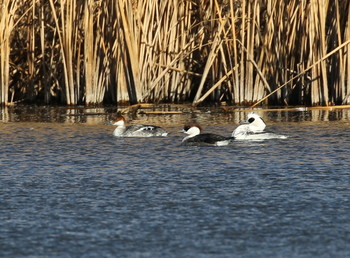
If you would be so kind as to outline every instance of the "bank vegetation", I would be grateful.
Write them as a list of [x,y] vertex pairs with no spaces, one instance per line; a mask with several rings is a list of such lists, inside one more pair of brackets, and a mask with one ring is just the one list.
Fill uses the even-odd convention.
[[196,105],[204,102],[215,103],[224,101],[233,105],[251,105],[261,100],[268,105],[331,105],[350,104],[350,60],[349,49],[350,31],[349,0],[161,0],[133,1],[125,0],[0,0],[0,102],[5,105],[18,102],[75,105],[92,105],[116,103],[192,103]]

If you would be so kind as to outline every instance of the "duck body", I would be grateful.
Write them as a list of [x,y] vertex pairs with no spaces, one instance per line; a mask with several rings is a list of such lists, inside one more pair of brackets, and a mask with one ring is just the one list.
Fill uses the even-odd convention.
[[182,145],[187,146],[225,146],[231,143],[234,139],[234,137],[226,137],[219,135],[208,133],[204,133],[206,134],[200,134],[193,137],[187,138],[188,139],[182,141]]
[[125,123],[125,118],[121,116],[119,116],[118,118],[111,122],[112,125],[116,125],[118,127],[114,130],[113,135],[117,137],[164,137],[168,135],[168,132],[162,128],[158,126],[150,125],[145,125],[141,124],[126,126]]
[[242,132],[238,134],[234,134],[236,140],[257,140],[276,139],[287,139],[288,137],[284,135],[278,135],[274,133],[264,132],[255,133],[249,132]]
[[209,133],[207,133],[201,134],[201,128],[199,125],[193,124],[189,124],[191,125],[185,125],[183,130],[181,132],[188,134],[182,141],[181,145],[186,146],[225,146],[231,143],[234,139],[234,137],[225,137],[220,135]]
[[232,132],[232,136],[236,138],[234,139],[241,140],[255,140],[276,139],[285,139],[288,137],[284,135],[280,135],[268,132],[265,131],[266,125],[264,121],[261,117],[254,113],[249,113],[248,115],[248,119],[240,125]]

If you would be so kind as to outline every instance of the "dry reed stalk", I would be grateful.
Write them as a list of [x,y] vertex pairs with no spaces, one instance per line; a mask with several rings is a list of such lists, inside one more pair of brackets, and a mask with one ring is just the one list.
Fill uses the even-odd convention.
[[78,18],[81,14],[81,7],[76,0],[58,0],[59,8],[56,8],[53,0],[49,0],[53,16],[58,33],[64,74],[65,96],[66,105],[74,105],[78,104],[82,97],[80,90],[79,79],[80,74],[78,74],[79,70],[79,62],[80,54],[79,49],[80,49],[79,27]]
[[[180,52],[184,52],[182,56],[179,60],[180,61],[178,67],[183,70],[192,71],[194,68],[193,61],[194,59],[193,50],[195,47],[195,43],[196,33],[193,37],[191,31],[192,30],[194,11],[193,13],[194,4],[190,1],[182,1],[178,15],[178,18],[181,22],[179,26],[179,32],[181,36],[179,46]],[[173,98],[174,101],[186,101],[191,93],[192,79],[191,75],[181,74],[177,74],[179,77],[179,82],[176,84],[172,84],[172,92],[175,92],[175,96]]]
[[189,11],[191,7],[191,3],[175,1],[154,1],[139,1],[133,4],[132,3],[119,1],[118,10],[123,33],[120,38],[122,41],[120,46],[125,46],[127,51],[124,51],[120,59],[124,64],[122,68],[127,76],[132,75],[133,81],[129,81],[128,86],[129,97],[135,101],[147,101],[168,100],[173,101],[177,100],[182,92],[181,87],[188,87],[187,79],[188,75],[169,70],[169,67],[176,65],[179,69],[184,69],[189,66],[185,63],[190,56],[187,52],[189,47],[193,44],[193,39],[188,37],[190,24]]
[[[344,62],[344,68],[345,69],[340,72],[344,74],[345,78],[345,83],[341,85],[343,86],[341,91],[342,93],[341,98],[342,96],[342,103],[350,103],[350,53],[349,55],[350,50],[350,46],[348,44],[344,49],[344,57],[345,55]],[[347,19],[345,19],[345,22],[344,35],[343,37],[345,42],[346,41],[350,40],[350,15],[347,15]],[[349,5],[343,7],[341,10],[347,10],[347,14],[350,10],[350,3],[347,4]]]
[[[153,11],[145,16],[150,17],[151,23],[154,27],[155,32],[152,38],[145,38],[147,44],[144,45],[147,50],[147,61],[145,69],[152,71],[150,77],[144,74],[142,79],[144,87],[143,92],[144,100],[151,100],[148,98],[152,95],[153,101],[166,100],[171,101],[175,101],[179,98],[178,94],[181,93],[181,85],[183,88],[186,84],[186,74],[176,72],[168,68],[175,64],[180,68],[186,68],[185,63],[188,57],[187,49],[192,42],[191,38],[188,42],[188,29],[190,25],[187,13],[190,7],[187,3],[175,1],[176,2],[167,2],[163,1],[157,9],[157,4],[152,3],[152,8],[148,8]],[[159,66],[154,64],[161,64]]]
[[90,0],[86,0],[84,6],[84,55],[85,77],[85,103],[89,104],[97,102],[96,95],[94,92],[94,88],[97,86],[96,83],[97,78],[95,78],[96,58],[96,53],[95,49],[97,40],[95,41],[100,35],[94,35],[94,10],[95,6],[94,5],[94,1]]
[[[312,0],[310,5],[310,16],[312,20],[309,25],[309,28],[312,33],[310,33],[310,42],[312,42],[312,46],[311,50],[313,54],[311,62],[314,62],[319,59],[326,54],[326,44],[325,25],[326,21],[325,12],[328,8],[328,1],[322,0]],[[316,105],[328,105],[329,101],[328,100],[327,70],[324,62],[321,62],[319,66],[315,66],[311,69],[312,77],[314,78],[321,77],[321,79],[311,81],[311,86],[313,94],[311,96],[311,104]]]
[[[228,90],[231,91],[235,88],[235,84],[230,80],[226,80],[225,86],[218,82],[223,82],[222,78],[226,78],[228,73],[232,73],[232,69],[236,59],[234,61],[231,56],[235,50],[231,48],[230,43],[232,41],[229,36],[232,32],[231,27],[234,26],[230,23],[235,19],[229,19],[228,17],[230,13],[225,10],[224,6],[220,5],[217,0],[202,2],[201,10],[203,10],[203,21],[208,21],[200,23],[199,35],[204,35],[205,31],[211,31],[211,35],[202,38],[200,45],[201,52],[208,53],[205,57],[205,60],[202,61],[203,65],[201,73],[203,74],[194,98],[193,104],[196,105],[209,96],[207,93],[212,92],[211,97],[213,101],[219,101],[224,95],[229,99],[234,98],[233,94],[229,94]],[[212,87],[207,89],[207,86],[212,83],[216,84]],[[205,95],[201,97],[203,90],[208,90]]]
[[43,82],[42,82],[44,86],[44,102],[45,104],[49,104],[51,99],[50,87],[49,82],[49,78],[47,66],[46,51],[46,41],[45,37],[46,31],[45,15],[44,2],[46,0],[41,0],[40,3],[39,12],[40,40],[40,45],[42,60],[42,64],[41,64],[43,75]]
[[[287,81],[293,73],[299,74],[293,71],[300,69],[302,72],[313,63],[316,57],[318,59],[325,55],[331,39],[331,33],[326,31],[326,28],[331,29],[326,25],[326,20],[333,17],[329,15],[329,2],[289,1],[287,5],[283,6],[284,2],[276,1],[268,1],[267,6],[267,10],[269,19],[265,26],[266,30],[262,31],[261,38],[265,41],[263,50],[260,54],[257,65],[270,81],[272,87]],[[310,87],[305,87],[305,79],[301,87],[296,87],[301,80],[297,81],[290,81],[290,86],[281,88],[277,92],[275,98],[279,103],[281,99],[287,102],[292,97],[291,92],[298,92],[298,101],[302,101],[307,102],[309,98],[311,104],[326,104],[334,102],[336,98],[333,93],[334,89],[329,87],[328,83],[330,79],[328,75],[330,67],[334,68],[338,66],[334,63],[331,67],[323,63],[318,66],[314,67],[311,72],[313,80]],[[278,2],[279,8],[274,8]],[[279,23],[279,27],[274,25]],[[253,97],[252,101],[257,101]],[[257,81],[253,84],[258,85]],[[334,83],[332,86],[337,87]]]
[[31,11],[31,15],[28,15],[27,20],[28,18],[28,24],[30,24],[27,28],[27,56],[28,72],[29,76],[27,84],[27,88],[26,92],[29,97],[29,99],[34,99],[35,95],[35,87],[34,83],[35,71],[35,46],[36,48],[35,41],[36,40],[35,33],[35,26],[34,22],[30,22],[30,21],[34,21],[36,13],[36,5],[35,1],[32,1],[30,7]]
[[227,72],[227,74],[223,77],[215,84],[211,87],[211,89],[206,92],[203,96],[196,101],[194,101],[192,105],[195,106],[204,101],[216,88],[220,86],[222,82],[226,80],[234,71],[235,69],[230,70],[232,71]]
[[244,73],[244,100],[242,101],[248,102],[252,99],[253,91],[253,86],[252,82],[253,74],[253,66],[248,62],[247,61],[254,50],[254,34],[255,30],[254,17],[254,11],[251,10],[254,9],[252,5],[255,5],[256,1],[256,0],[255,1],[251,1],[247,3],[246,15],[248,19],[247,20],[245,35],[245,40],[246,50],[245,52],[242,48],[241,51],[243,53],[244,59],[244,68],[245,66]]
[[[108,34],[103,35],[108,17],[107,9],[103,2],[96,2],[92,0],[85,1],[84,10],[84,54],[85,76],[85,104],[89,105],[102,103],[105,95],[106,85],[109,81],[109,57],[107,52],[109,45],[104,41],[108,39]],[[101,13],[103,9],[105,12]]]
[[[236,28],[236,23],[237,19],[235,13],[235,4],[233,0],[230,0],[230,14],[231,32],[233,44],[231,44],[233,58],[232,63],[233,67],[237,67],[238,65],[238,51],[236,43],[235,45],[236,39],[236,33],[237,35]],[[234,71],[233,82],[233,93],[232,91],[233,98],[232,98],[234,103],[239,103],[240,99],[239,98],[240,94],[239,93],[239,69],[235,69]]]
[[[350,62],[347,45],[325,62],[316,63],[337,46],[350,39],[349,1],[310,0],[224,1],[215,0],[181,1],[142,1],[108,0],[104,1],[50,0],[14,1],[0,0],[3,5],[0,20],[1,82],[1,101],[8,101],[9,81],[9,71],[19,77],[10,88],[15,101],[21,98],[34,101],[42,97],[47,104],[57,92],[68,105],[80,103],[97,104],[105,100],[139,102],[173,102],[192,101],[197,104],[205,99],[216,102],[224,99],[235,104],[249,104],[263,99],[273,104],[308,104],[312,105],[345,104],[350,103]],[[10,34],[14,25],[12,21],[21,15],[26,19],[13,34],[19,42],[9,47]],[[10,68],[10,48],[14,63]],[[13,14],[21,5],[17,17]],[[195,74],[203,75],[199,80]]]
[[138,47],[139,42],[138,37],[141,33],[140,29],[137,25],[137,21],[134,17],[133,3],[131,1],[119,0],[117,6],[117,11],[120,21],[120,25],[123,32],[123,40],[122,45],[127,49],[121,52],[121,61],[123,64],[123,68],[127,82],[128,93],[131,104],[137,103],[141,94],[139,84],[140,86],[140,72],[139,68]]
[[1,86],[0,95],[0,104],[7,105],[9,100],[8,98],[9,86],[9,81],[10,59],[10,50],[11,52],[10,41],[11,33],[14,27],[14,21],[15,13],[17,10],[17,1],[3,0],[0,3],[0,14],[1,12],[0,21],[0,88]]
[[284,87],[290,83],[294,80],[303,75],[307,72],[315,67],[328,58],[332,55],[339,51],[341,49],[349,46],[350,43],[350,39],[345,42],[330,52],[319,60],[318,60],[310,66],[308,67],[300,73],[295,76],[294,76],[288,81],[278,87],[273,91],[267,95],[262,99],[252,105],[252,106],[249,107],[252,108],[256,106],[275,93],[279,90]]
[[222,42],[221,36],[222,30],[222,26],[219,26],[218,31],[216,34],[216,36],[213,40],[211,47],[204,69],[201,81],[200,82],[195,98],[194,97],[193,103],[196,103],[200,97],[202,93],[204,85],[207,79],[207,77],[211,69],[213,64],[216,59],[221,45],[223,41]]
[[[114,14],[111,18],[113,17],[114,20],[112,28],[113,33],[115,38],[110,47],[112,52],[111,55],[112,59],[111,61],[114,65],[112,70],[111,68],[111,85],[113,81],[113,84],[110,88],[113,95],[111,96],[115,103],[127,103],[131,102],[129,96],[128,91],[128,87],[126,75],[124,58],[125,54],[125,41],[123,37],[123,31],[122,26],[120,23],[119,5],[114,0],[110,5],[110,10],[112,10]],[[108,33],[112,33],[111,31]]]
[[[234,67],[238,67],[235,71],[230,82],[233,86],[228,87],[232,92],[232,98],[233,102],[239,104],[251,102],[254,98],[258,98],[259,96],[263,92],[267,85],[265,77],[263,75],[264,66],[261,64],[263,59],[260,59],[260,65],[254,59],[262,57],[258,55],[256,58],[257,49],[260,45],[262,40],[261,37],[259,24],[261,23],[260,18],[260,2],[256,1],[242,2],[238,5],[232,1],[230,1],[230,10],[229,17],[231,32],[230,36],[232,40],[227,40],[225,46],[228,50],[228,52],[233,54],[233,57],[223,56],[223,59],[227,59],[226,64],[230,64],[230,70]],[[259,77],[255,75],[259,73]],[[261,82],[261,78],[265,79]],[[262,50],[260,53],[264,53]]]

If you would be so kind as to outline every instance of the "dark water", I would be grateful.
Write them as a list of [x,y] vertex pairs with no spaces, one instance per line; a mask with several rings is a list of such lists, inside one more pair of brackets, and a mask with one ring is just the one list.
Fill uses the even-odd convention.
[[177,132],[184,121],[195,120],[205,126],[207,131],[229,135],[246,113],[228,114],[218,114],[208,113],[161,116],[141,116],[136,122],[159,123],[172,133],[169,138],[139,139],[118,139],[111,136],[114,126],[104,125],[105,115],[89,118],[83,123],[69,122],[37,122],[21,121],[12,118],[0,123],[0,208],[0,257],[282,257],[350,257],[350,110],[333,111],[275,112],[260,112],[271,131],[291,136],[286,140],[269,140],[257,142],[236,142],[232,145],[223,147],[183,147],[179,145],[183,136]]

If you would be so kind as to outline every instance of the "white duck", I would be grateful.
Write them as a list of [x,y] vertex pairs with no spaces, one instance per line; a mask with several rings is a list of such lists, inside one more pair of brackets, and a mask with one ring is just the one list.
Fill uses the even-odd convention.
[[254,140],[275,139],[285,139],[288,137],[284,135],[278,135],[273,133],[265,132],[266,125],[263,119],[258,115],[254,113],[249,113],[248,116],[247,120],[240,125],[232,132],[232,136],[236,138],[234,139],[241,140]]

